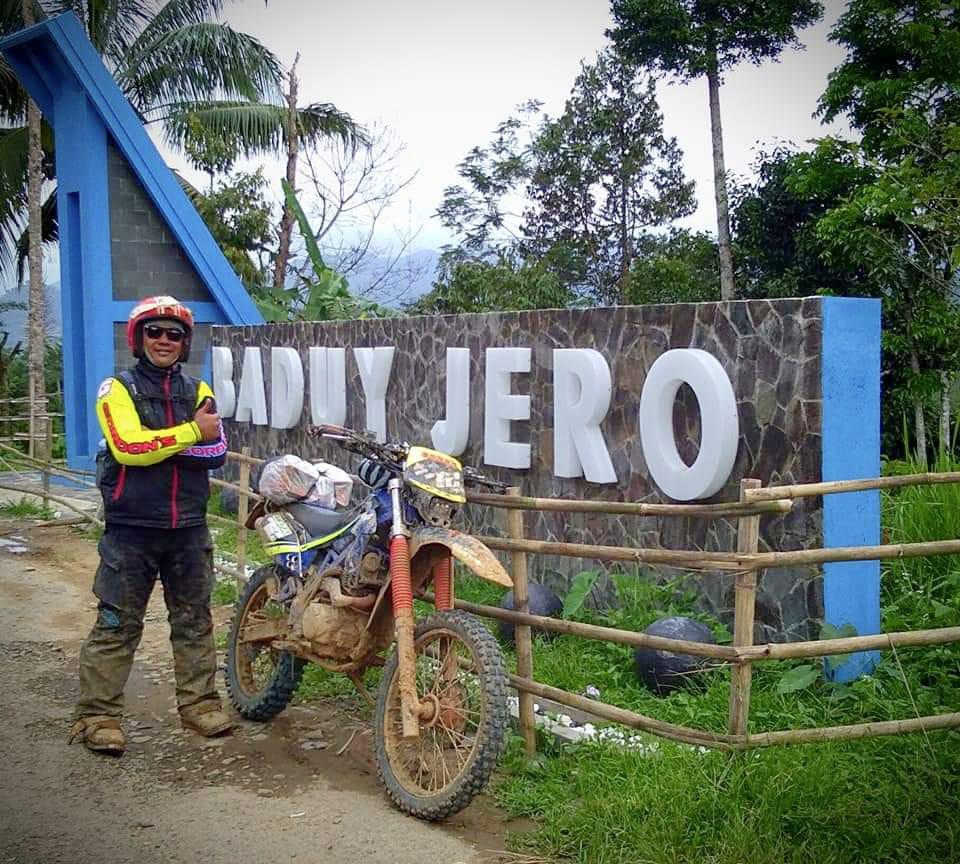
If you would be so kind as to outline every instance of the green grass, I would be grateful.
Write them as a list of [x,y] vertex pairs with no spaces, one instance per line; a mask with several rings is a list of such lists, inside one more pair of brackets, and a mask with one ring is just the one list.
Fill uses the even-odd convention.
[[0,505],[0,514],[11,518],[24,519],[40,519],[47,520],[55,518],[55,512],[48,507],[43,507],[37,500],[24,496],[18,501],[11,501]]
[[[595,743],[564,746],[540,736],[540,755],[530,761],[514,740],[493,794],[510,815],[534,819],[535,830],[511,838],[512,847],[523,853],[590,864],[637,862],[732,864],[743,862],[837,862],[960,862],[960,733],[952,731],[724,754],[657,740],[653,754]],[[779,692],[785,675],[800,662],[755,665],[750,720],[752,732],[858,723],[956,711],[960,702],[960,646],[949,645],[884,652],[875,673],[843,686],[829,682],[822,675],[801,691]],[[566,636],[534,642],[535,678],[577,693],[593,683],[604,701],[667,721],[719,731],[727,728],[729,670],[717,667],[698,677],[702,686],[658,699],[635,682],[630,648]],[[892,561],[882,569],[882,630],[887,631],[960,625],[960,562],[954,557]],[[887,543],[960,537],[960,487],[948,485],[899,489],[883,494],[883,527]],[[620,607],[605,614],[582,611],[577,618],[637,631],[664,614],[688,614],[710,623],[720,642],[730,639],[725,628],[694,612],[693,598],[674,585],[658,586],[642,573],[616,579]],[[901,474],[922,470],[909,464],[898,467]]]

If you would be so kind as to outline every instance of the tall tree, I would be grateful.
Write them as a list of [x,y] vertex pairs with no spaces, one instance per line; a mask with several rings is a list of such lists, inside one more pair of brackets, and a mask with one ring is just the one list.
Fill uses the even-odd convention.
[[544,125],[534,145],[534,167],[526,192],[532,203],[523,222],[524,246],[535,258],[563,262],[563,281],[569,283],[582,279],[589,294],[602,302],[623,303],[639,240],[646,229],[659,227],[694,211],[693,183],[684,178],[681,152],[674,138],[666,137],[653,81],[607,48],[593,64],[583,64],[561,117]]
[[719,93],[723,71],[745,60],[758,64],[767,59],[776,58],[785,47],[799,47],[796,30],[818,21],[823,12],[823,5],[814,0],[653,0],[611,0],[615,26],[609,34],[626,58],[684,80],[707,76],[710,111],[722,297],[731,300],[735,295]]
[[[31,453],[46,461],[50,456],[45,447],[47,440],[46,427],[47,419],[44,367],[45,340],[44,335],[45,294],[43,281],[41,219],[42,167],[41,118],[37,104],[30,98],[27,103],[28,135],[27,180],[29,288],[28,301],[28,364],[30,405],[29,410],[31,438],[30,443]],[[36,22],[33,0],[22,0],[23,24],[29,27]],[[35,442],[43,442],[38,453]]]
[[412,252],[412,246],[423,227],[410,221],[405,225],[395,222],[389,232],[384,225],[386,211],[401,203],[400,197],[416,177],[418,171],[400,173],[406,147],[388,127],[374,126],[368,129],[368,145],[357,149],[339,142],[307,150],[304,154],[305,169],[300,173],[313,202],[310,219],[317,243],[330,267],[350,279],[359,296],[393,306],[402,302],[436,264],[433,254]]

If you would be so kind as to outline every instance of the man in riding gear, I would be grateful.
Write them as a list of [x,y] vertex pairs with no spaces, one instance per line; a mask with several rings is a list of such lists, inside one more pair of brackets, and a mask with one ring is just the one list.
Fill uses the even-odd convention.
[[209,385],[182,373],[180,364],[188,358],[193,328],[192,311],[170,296],[143,299],[129,314],[127,342],[137,362],[136,366],[102,382],[95,407],[106,442],[97,459],[97,479],[104,503],[105,531],[99,545],[100,561],[93,588],[99,602],[96,622],[80,653],[80,694],[70,741],[81,740],[92,750],[121,753],[126,745],[121,726],[123,692],[143,630],[144,613],[158,574],[164,589],[174,659],[177,701],[182,724],[208,737],[230,731],[233,721],[223,712],[215,684],[216,660],[210,605],[213,576],[212,545],[206,525],[206,510],[209,494],[208,471],[224,464],[227,446]]

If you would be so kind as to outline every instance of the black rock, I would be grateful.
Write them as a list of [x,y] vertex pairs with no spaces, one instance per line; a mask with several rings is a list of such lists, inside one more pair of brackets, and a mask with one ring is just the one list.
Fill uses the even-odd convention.
[[[552,590],[538,583],[530,582],[528,588],[528,610],[530,614],[548,617],[560,617],[563,607],[563,602]],[[514,623],[502,621],[499,624],[499,633],[502,640],[507,643],[512,643],[514,639]],[[509,591],[501,601],[500,608],[512,610],[514,599],[513,591]],[[557,635],[533,628],[534,632],[549,637]]]
[[[647,648],[639,648],[634,651],[636,677],[649,689],[657,695],[665,695],[679,688],[695,683],[698,677],[696,673],[708,667],[711,662],[709,658]],[[705,624],[683,616],[675,616],[657,620],[644,630],[644,634],[682,640],[715,644],[713,633]]]
[[238,512],[239,493],[234,489],[223,487],[219,487],[219,493],[220,510],[222,514],[231,515],[236,515]]

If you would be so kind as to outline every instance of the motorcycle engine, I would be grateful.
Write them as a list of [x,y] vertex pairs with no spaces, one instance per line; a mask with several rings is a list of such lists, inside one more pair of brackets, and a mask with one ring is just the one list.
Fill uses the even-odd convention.
[[344,607],[335,607],[323,602],[312,602],[305,608],[302,623],[302,630],[305,637],[310,640],[314,652],[320,657],[340,663],[357,662],[381,649],[383,639],[366,627],[368,614]]
[[458,510],[458,505],[455,503],[417,488],[411,488],[412,503],[419,514],[427,524],[440,527],[449,527]]

